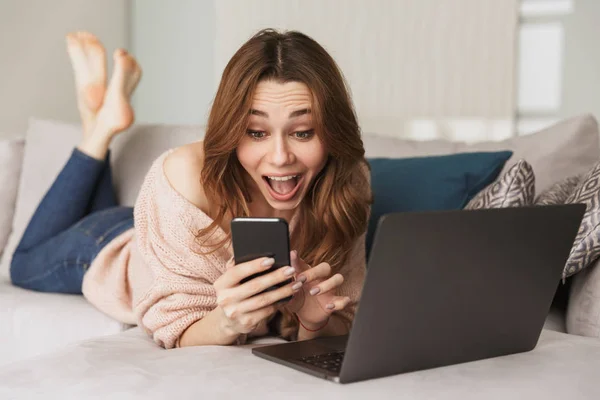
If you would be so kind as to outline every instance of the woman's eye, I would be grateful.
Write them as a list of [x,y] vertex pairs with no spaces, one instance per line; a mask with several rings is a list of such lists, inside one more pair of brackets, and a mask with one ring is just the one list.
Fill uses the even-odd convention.
[[262,139],[267,134],[263,131],[259,131],[247,130],[247,133],[251,138],[256,139]]
[[309,131],[305,131],[295,132],[296,137],[299,139],[305,140],[309,139],[313,136],[314,132],[314,130],[307,130]]

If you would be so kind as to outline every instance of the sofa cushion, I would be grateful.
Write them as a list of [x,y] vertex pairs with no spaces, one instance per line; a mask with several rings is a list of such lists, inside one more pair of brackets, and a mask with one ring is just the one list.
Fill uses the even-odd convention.
[[[426,399],[477,399],[496,400],[513,398],[555,400],[600,398],[597,374],[600,367],[600,340],[544,330],[534,351],[408,373],[344,385],[333,383],[260,358],[252,354],[250,348],[256,344],[245,346],[205,346],[166,350],[160,348],[138,327],[116,335],[88,340],[62,349],[53,353],[0,368],[0,398],[31,399],[49,395],[58,399],[96,398],[100,399],[119,398],[151,400],[168,398],[179,399],[205,398],[258,399],[310,398],[321,399],[343,398],[348,400],[369,398]],[[259,344],[281,342],[275,339],[260,339]],[[443,336],[443,326],[438,333]]]
[[[566,120],[536,133],[499,142],[486,142],[470,144],[438,140],[434,141],[420,141],[397,139],[369,134],[363,136],[367,156],[371,158],[391,157],[395,158],[440,155],[466,152],[510,150],[514,152],[512,159],[526,158],[531,164],[536,174],[536,187],[541,191],[552,182],[587,171],[598,159],[599,138],[596,120],[588,114]],[[80,125],[31,118],[27,132],[21,173],[11,233],[0,263],[0,275],[6,276],[12,254],[30,218],[41,199],[64,164],[73,147],[78,143],[81,137]],[[164,150],[197,140],[201,140],[204,134],[202,126],[138,125],[116,137],[112,145],[114,182],[121,204],[132,206],[150,163]],[[503,173],[515,163],[510,160],[504,166]]]
[[587,172],[600,158],[600,136],[596,119],[590,115],[586,114],[563,120],[535,133],[515,137],[501,141],[491,141],[475,143],[453,142],[441,140],[426,141],[404,140],[370,134],[366,134],[363,139],[368,157],[412,157],[469,152],[510,150],[514,153],[512,158],[506,163],[502,173],[506,171],[521,159],[525,159],[531,164],[536,176],[536,187],[539,192],[543,191],[554,183],[565,178]]
[[468,153],[438,156],[394,159],[390,158],[368,158],[371,169],[371,185],[374,197],[366,239],[366,254],[368,258],[376,227],[380,217],[387,213],[409,211],[423,211],[461,209],[473,197],[497,178],[505,163],[513,154],[509,151]]
[[535,191],[535,176],[532,167],[525,160],[521,160],[503,174],[497,181],[487,187],[479,193],[466,205],[465,209],[481,209],[496,208],[519,207],[531,205],[533,203]]
[[[364,134],[363,139],[367,158],[396,158],[441,155],[470,152],[510,150],[514,152],[512,160],[525,159],[531,164],[536,174],[536,185],[538,190],[543,190],[558,180],[588,171],[599,158],[600,141],[596,119],[589,115],[583,115],[565,120],[536,133],[497,142],[484,142],[471,144],[441,140],[427,141],[407,140],[380,136],[373,134]],[[78,143],[81,137],[81,129],[79,125],[56,121],[31,118],[26,138],[24,158],[11,234],[0,262],[0,275],[7,275],[11,257],[37,205],[64,164],[73,147]],[[113,152],[112,162],[115,187],[122,205],[133,205],[140,186],[151,162],[164,150],[204,138],[203,126],[138,125],[116,137],[111,147]],[[503,173],[517,162],[509,160],[504,166]]]
[[129,327],[114,320],[103,314],[90,304],[81,296],[43,293],[25,290],[12,285],[6,277],[0,277],[0,355],[0,365],[8,364],[12,362],[50,352],[70,344],[93,337],[115,334]]
[[23,138],[3,140],[0,141],[0,255],[2,254],[9,237],[12,228],[12,224],[15,208],[23,158],[24,142]]

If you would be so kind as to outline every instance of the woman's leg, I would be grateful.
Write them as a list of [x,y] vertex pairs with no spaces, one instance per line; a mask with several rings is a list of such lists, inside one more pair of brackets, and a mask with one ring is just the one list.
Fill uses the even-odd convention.
[[16,251],[13,256],[10,269],[11,279],[14,285],[27,289],[45,292],[80,294],[83,278],[85,273],[100,250],[113,239],[133,226],[133,212],[131,207],[113,207],[88,215],[76,224],[49,239],[37,246],[31,251]]
[[[54,279],[71,279],[66,275],[48,274],[48,268],[54,272],[58,265],[72,265],[74,260],[86,260],[91,263],[90,255],[95,257],[97,251],[88,252],[86,244],[92,230],[76,228],[80,222],[87,221],[86,212],[99,209],[104,210],[90,215],[91,223],[108,232],[117,232],[118,228],[132,222],[132,209],[126,207],[116,215],[125,219],[115,222],[101,212],[116,212],[105,208],[113,204],[114,193],[110,168],[106,168],[110,142],[116,134],[128,128],[133,122],[133,111],[128,101],[141,76],[141,71],[134,58],[120,48],[114,52],[115,69],[109,85],[105,90],[105,59],[103,47],[94,36],[85,32],[67,35],[68,52],[74,69],[79,109],[83,124],[83,140],[73,151],[72,155],[36,210],[14,255],[11,267],[11,277],[18,282],[29,282],[33,277],[50,281],[39,282],[35,287],[52,289],[62,285]],[[107,238],[104,234],[97,237],[93,243],[105,245],[106,241],[98,241],[98,237]]]
[[87,215],[90,202],[98,181],[104,168],[104,162],[91,157],[77,149],[74,149],[69,159],[38,206],[27,227],[16,250],[21,252],[29,250],[55,236],[78,222]]
[[114,189],[112,177],[112,169],[110,163],[110,149],[104,161],[104,166],[89,205],[87,214],[89,214],[109,208],[118,206],[118,203],[116,193]]

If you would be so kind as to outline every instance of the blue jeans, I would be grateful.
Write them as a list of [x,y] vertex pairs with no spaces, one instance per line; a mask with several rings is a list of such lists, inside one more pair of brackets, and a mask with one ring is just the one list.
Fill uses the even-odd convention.
[[133,207],[119,207],[113,186],[109,152],[104,160],[98,160],[83,153],[75,148],[70,157],[34,213],[13,255],[10,271],[11,279],[14,285],[28,289],[45,292],[80,294],[84,275],[91,263],[103,247],[117,236],[133,226]]

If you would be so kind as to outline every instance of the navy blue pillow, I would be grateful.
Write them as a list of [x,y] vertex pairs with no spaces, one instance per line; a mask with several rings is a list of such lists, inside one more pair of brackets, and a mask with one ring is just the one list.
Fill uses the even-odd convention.
[[503,151],[499,152],[477,152],[425,157],[392,159],[388,158],[368,158],[371,168],[371,185],[374,197],[366,240],[366,253],[368,259],[377,223],[380,217],[387,213],[396,212],[443,210],[462,209],[477,193],[496,180],[508,159],[512,156],[513,151]]

